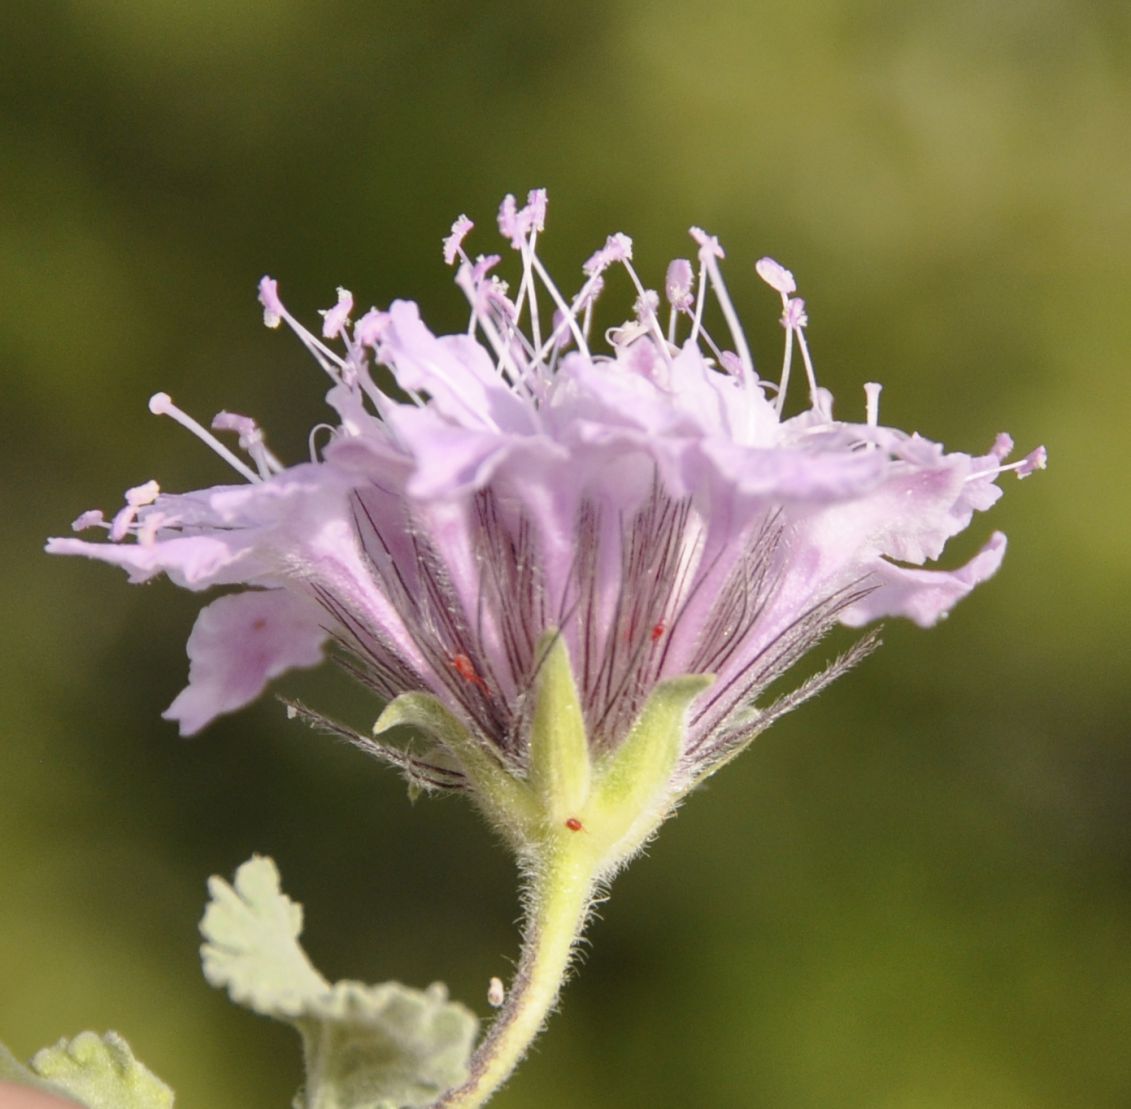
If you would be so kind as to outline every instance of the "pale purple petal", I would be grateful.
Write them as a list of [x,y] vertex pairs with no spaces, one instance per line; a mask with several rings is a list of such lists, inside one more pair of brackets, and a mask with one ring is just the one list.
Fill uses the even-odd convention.
[[45,548],[48,553],[84,556],[126,569],[130,582],[142,583],[164,573],[177,585],[196,591],[219,585],[239,583],[258,578],[267,571],[252,540],[230,539],[218,534],[202,534],[189,537],[169,539],[149,544],[122,543],[118,544],[96,543],[66,537],[49,539]]
[[328,633],[324,626],[325,613],[311,601],[283,590],[241,592],[219,598],[201,611],[186,645],[190,663],[188,685],[162,715],[178,723],[182,736],[196,734],[216,717],[242,708],[258,698],[270,681],[291,669],[315,666],[322,661]]
[[876,586],[872,592],[842,612],[840,619],[846,625],[856,627],[887,616],[903,616],[926,628],[948,615],[952,608],[977,585],[991,577],[1002,563],[1006,548],[1006,536],[996,531],[982,550],[960,569],[953,571],[929,570],[900,566],[882,560],[876,564],[866,584]]
[[529,408],[505,385],[483,347],[468,336],[458,335],[438,338],[422,323],[417,306],[409,301],[395,301],[390,308],[379,348],[379,357],[395,368],[398,382],[403,388],[426,394],[436,410],[453,422],[470,427],[506,429],[531,427]]
[[757,498],[765,502],[778,501],[839,503],[860,498],[881,484],[888,466],[887,460],[877,453],[857,452],[840,456],[823,456],[819,453],[795,449],[772,449],[741,447],[725,439],[705,440],[699,449],[724,481],[728,478],[735,491],[744,497]]

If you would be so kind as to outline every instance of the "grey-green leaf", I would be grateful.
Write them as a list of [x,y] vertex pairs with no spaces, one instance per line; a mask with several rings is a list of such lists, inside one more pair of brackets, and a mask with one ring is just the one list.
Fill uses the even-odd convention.
[[61,1088],[35,1075],[33,1071],[19,1061],[9,1049],[0,1041],[0,1082],[12,1083],[33,1088],[45,1093],[61,1096],[68,1096]]
[[107,1032],[102,1038],[93,1032],[83,1032],[69,1041],[64,1039],[53,1047],[40,1050],[31,1061],[31,1070],[57,1092],[76,1099],[89,1109],[170,1109],[175,1101],[172,1091],[136,1059],[125,1040],[114,1032]]
[[298,1104],[305,1109],[360,1109],[387,1105],[389,1109],[417,1109],[433,1104],[444,1091],[466,1079],[468,1063],[478,1028],[477,1017],[460,1004],[449,1001],[446,988],[439,982],[422,991],[391,982],[369,987],[355,982],[340,982],[312,1008],[310,1016],[299,1023],[306,1042],[308,1073],[319,1075],[319,1090],[307,1089]]
[[200,949],[205,977],[214,987],[227,989],[232,1000],[262,1014],[284,1020],[302,1015],[311,1001],[328,990],[330,985],[312,966],[298,940],[302,927],[302,908],[281,892],[278,870],[270,858],[255,856],[237,870],[234,886],[215,876],[208,882],[211,899],[199,928],[207,941]]
[[291,1023],[303,1037],[307,1079],[294,1104],[300,1109],[417,1109],[431,1104],[447,1089],[464,1080],[478,1027],[477,1017],[462,1005],[448,1000],[446,989],[439,983],[422,992],[393,982],[372,986],[346,981],[331,985],[315,970],[299,943],[303,911],[281,891],[277,869],[270,859],[257,857],[240,867],[233,886],[216,877],[208,884],[213,897],[200,927],[207,941],[201,949],[207,979],[215,986],[227,988],[232,999],[262,1014]]

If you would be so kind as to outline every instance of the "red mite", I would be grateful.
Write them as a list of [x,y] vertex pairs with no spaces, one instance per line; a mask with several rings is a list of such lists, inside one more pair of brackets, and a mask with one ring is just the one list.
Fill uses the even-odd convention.
[[653,643],[658,642],[665,632],[666,628],[664,622],[658,622],[651,628],[651,639]]
[[485,693],[489,693],[489,688],[482,678],[478,675],[469,657],[465,654],[459,653],[452,658],[452,664],[457,673],[465,680],[477,686]]
[[583,826],[581,821],[574,817],[570,817],[565,822],[565,826],[570,830],[576,832],[582,830]]

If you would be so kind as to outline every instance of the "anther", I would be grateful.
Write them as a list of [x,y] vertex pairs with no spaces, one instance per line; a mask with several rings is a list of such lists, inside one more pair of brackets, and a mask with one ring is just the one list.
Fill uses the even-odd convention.
[[450,235],[443,240],[443,257],[446,265],[453,265],[458,257],[467,259],[462,247],[463,241],[474,226],[473,222],[466,214],[462,214],[452,223]]
[[675,312],[686,313],[691,309],[693,302],[694,274],[691,264],[687,259],[675,259],[668,266],[665,279],[665,293],[669,303]]
[[758,275],[763,281],[782,295],[784,304],[786,298],[796,292],[797,286],[792,272],[787,269],[771,258],[765,256],[756,263],[755,268]]
[[141,508],[153,504],[160,492],[158,482],[151,480],[143,484],[126,491],[126,504],[115,516],[110,526],[109,537],[113,542],[120,542],[129,532]]
[[353,309],[353,299],[351,291],[338,286],[337,293],[338,299],[336,305],[326,310],[319,310],[319,314],[323,317],[322,337],[328,339],[337,338],[342,332]]
[[85,511],[71,523],[72,531],[79,532],[93,527],[106,526],[106,522],[102,511],[96,509]]
[[268,328],[277,329],[282,320],[286,316],[286,312],[278,296],[276,280],[265,275],[259,282],[258,293],[258,298],[264,310],[264,323]]

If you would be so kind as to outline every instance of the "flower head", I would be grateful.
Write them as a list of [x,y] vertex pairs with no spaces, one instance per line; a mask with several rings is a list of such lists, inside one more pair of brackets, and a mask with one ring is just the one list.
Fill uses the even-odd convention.
[[[560,291],[534,250],[545,223],[546,193],[536,189],[522,208],[509,196],[498,213],[499,230],[520,258],[514,288],[492,274],[499,257],[470,259],[463,244],[473,225],[461,215],[443,249],[471,309],[467,333],[437,337],[408,300],[354,317],[354,297],[342,288],[316,336],[288,313],[270,277],[259,285],[265,323],[292,327],[331,380],[327,400],[338,416],[327,443],[306,462],[284,467],[251,419],[222,412],[212,429],[237,433],[244,460],[159,393],[150,407],[183,423],[234,466],[240,481],[179,495],[139,485],[112,521],[84,512],[75,526],[107,528],[109,542],[54,538],[47,549],[117,563],[138,583],[163,573],[185,589],[244,586],[205,607],[189,640],[190,683],[165,713],[188,734],[255,699],[278,673],[317,662],[330,642],[381,699],[427,698],[439,746],[425,756],[356,737],[427,787],[474,787],[485,764],[520,782],[537,775],[538,690],[556,673],[570,676],[589,758],[612,758],[668,682],[709,674],[678,703],[679,740],[666,771],[668,797],[676,797],[871,649],[872,636],[792,692],[763,704],[764,692],[836,623],[857,627],[888,615],[930,626],[999,566],[1006,545],[1000,532],[957,570],[926,569],[951,539],[1000,497],[997,477],[1011,468],[1021,477],[1044,465],[1043,449],[1007,466],[1008,436],[979,457],[879,424],[879,385],[866,385],[863,421],[835,419],[831,394],[818,385],[806,338],[807,314],[792,273],[768,258],[756,270],[781,297],[786,356],[776,382],[758,375],[721,276],[722,250],[714,236],[693,228],[699,265],[677,259],[664,277],[668,319],[633,267],[631,239],[615,234],[585,263],[576,293]],[[633,315],[598,353],[590,331],[593,302],[619,266],[632,289]],[[807,401],[790,415],[790,369],[797,348],[807,377]],[[703,310],[713,294],[729,329],[725,337],[708,334]],[[398,391],[379,386],[374,365],[390,369]]]

